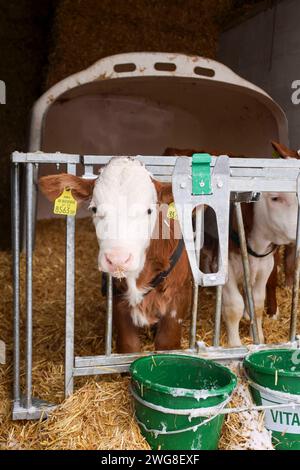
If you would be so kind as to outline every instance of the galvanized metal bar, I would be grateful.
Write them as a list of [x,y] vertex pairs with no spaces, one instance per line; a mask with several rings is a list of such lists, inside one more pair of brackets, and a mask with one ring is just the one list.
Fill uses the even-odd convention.
[[222,308],[222,297],[223,287],[224,286],[220,285],[216,287],[216,297],[215,318],[214,327],[213,346],[215,347],[219,347],[220,343],[221,322]]
[[108,366],[92,367],[74,368],[73,371],[74,377],[77,376],[83,376],[98,375],[124,373],[129,371],[130,363],[128,364],[118,364],[115,366]]
[[33,176],[32,195],[33,219],[32,224],[33,225],[32,229],[33,237],[33,250],[34,250],[36,238],[36,223],[37,219],[38,199],[38,183],[39,167],[38,162],[34,164],[33,172]]
[[92,165],[85,165],[84,168],[84,175],[82,177],[85,179],[97,179],[98,175],[96,174],[94,174],[94,166]]
[[[153,354],[153,351],[145,351],[140,353],[114,354],[108,357],[104,355],[98,356],[90,356],[76,357],[74,370],[78,370],[100,368],[108,367],[113,369],[119,366],[129,364],[140,357],[142,357]],[[195,355],[201,357],[207,358],[211,357],[218,360],[227,360],[241,358],[245,357],[252,349],[252,346],[246,347],[229,348],[217,347],[206,347],[202,342],[197,342],[197,349],[193,348],[168,351],[156,351],[155,354],[168,354],[168,353],[188,355]],[[287,348],[296,349],[298,346],[297,342],[287,342],[289,343],[259,345],[259,349],[278,349],[282,347]]]
[[[199,291],[199,287],[194,281],[193,288],[193,293],[192,306],[191,319],[190,330],[189,347],[192,349],[196,347],[196,341],[197,319],[198,307]],[[200,262],[200,257],[201,247],[203,238],[203,234],[204,224],[203,226],[204,207],[199,205],[196,209],[196,223],[195,242],[195,246],[196,256],[198,267]]]
[[[230,192],[241,192],[241,188],[246,192],[265,192],[269,191],[284,192],[296,192],[297,188],[296,177],[300,169],[300,164],[299,160],[292,159],[283,161],[280,159],[259,159],[255,158],[235,159],[230,158]],[[88,155],[81,157],[79,155],[36,153],[25,153],[13,152],[12,161],[21,163],[34,162],[42,164],[51,163],[80,163],[81,159],[85,165],[105,165],[113,156]],[[169,165],[172,169],[176,162],[177,157],[159,156],[137,156],[136,158],[142,161],[147,167],[152,169],[154,175],[164,180],[169,180],[169,176],[167,168]],[[215,166],[219,157],[212,157],[211,168]],[[160,173],[159,167],[165,167],[164,175]],[[299,170],[296,174],[294,170]]]
[[239,239],[240,243],[241,255],[243,267],[244,274],[246,295],[249,309],[250,322],[253,338],[255,345],[260,343],[259,339],[257,322],[256,317],[251,282],[251,277],[249,259],[247,249],[247,245],[244,226],[241,205],[238,201],[233,205],[235,205],[237,221]]
[[112,350],[112,334],[113,312],[113,280],[111,275],[107,275],[107,308],[106,327],[105,348],[105,354],[110,357]]
[[[82,156],[75,154],[55,153],[33,152],[24,153],[15,151],[12,155],[12,162],[17,163],[25,163],[29,162],[34,163],[71,163],[75,164],[81,162],[85,165],[102,165],[107,163],[114,155],[86,155]],[[243,175],[251,177],[252,173],[252,169],[258,169],[262,177],[265,172],[269,173],[269,177],[272,177],[272,171],[280,169],[287,174],[289,169],[299,169],[300,165],[299,160],[293,159],[286,160],[280,159],[256,158],[230,158],[230,165],[233,176]],[[174,166],[178,157],[176,156],[154,156],[128,155],[129,158],[136,158],[144,163],[148,165],[161,166]],[[219,157],[212,156],[211,161],[211,167],[214,167]]]
[[[299,160],[294,159],[286,160],[280,159],[256,158],[252,158],[231,158],[230,160],[232,169],[242,169],[246,171],[251,171],[252,168],[256,168],[261,170],[281,168],[283,169],[292,168],[299,168],[300,165]],[[169,165],[174,166],[178,157],[176,156],[142,156],[128,155],[127,157],[131,158],[133,157],[138,159],[149,165],[163,165],[167,166]],[[83,164],[106,164],[112,157],[112,155],[83,155]],[[211,167],[214,167],[219,156],[212,156],[211,163]]]
[[276,179],[276,177],[273,179],[269,178],[257,177],[257,178],[241,176],[237,178],[230,178],[230,192],[241,192],[241,188],[243,188],[243,192],[272,192],[274,191],[282,193],[287,192],[296,192],[296,181],[293,179]]
[[195,283],[193,283],[193,290],[192,307],[191,318],[189,343],[189,347],[191,348],[195,348],[196,339],[197,319],[198,306],[199,292],[199,286]]
[[11,159],[12,163],[36,163],[47,164],[51,163],[55,164],[59,163],[64,164],[80,164],[80,155],[65,154],[57,152],[58,153],[51,153],[37,152],[31,153],[13,152]]
[[[224,286],[220,285],[216,287],[216,295],[215,314],[214,329],[213,342],[213,346],[215,347],[219,347],[220,343],[221,324],[222,308],[222,301],[223,287]],[[221,260],[220,257],[220,249],[218,252],[218,268],[220,265]]]
[[[153,351],[145,351],[138,353],[114,353],[109,356],[104,355],[94,356],[80,356],[75,358],[75,368],[90,367],[114,366],[120,364],[125,364],[130,363],[135,360],[141,357],[147,356],[153,354]],[[155,354],[159,354],[170,353],[179,354],[194,353],[196,348],[187,348],[189,349],[181,350],[155,351]]]
[[14,394],[14,401],[15,403],[20,401],[20,177],[19,164],[12,164],[12,243],[13,265],[13,304],[14,326],[14,388],[13,386]]
[[[65,331],[65,395],[66,397],[73,393],[73,378],[74,356],[74,328],[75,306],[75,217],[67,216],[66,219],[66,271],[65,275],[66,283],[66,308]],[[67,166],[67,172],[70,174],[76,175],[76,165],[69,163]]]
[[297,223],[296,238],[295,261],[294,275],[292,297],[291,315],[290,326],[290,341],[294,341],[296,339],[297,331],[297,321],[299,301],[299,293],[300,271],[300,173],[297,180],[298,186],[297,194],[298,204]]
[[146,356],[153,353],[149,352],[142,352],[140,353],[113,353],[109,356],[105,355],[91,356],[79,356],[75,357],[75,368],[90,367],[94,367],[105,366],[129,363],[139,358],[139,357]]
[[32,327],[32,278],[33,256],[33,234],[32,230],[33,226],[33,201],[32,197],[33,173],[33,163],[28,163],[26,166],[26,383],[25,404],[28,409],[32,406]]
[[[173,167],[175,164],[178,157],[160,156],[135,156],[133,157],[141,161],[146,165],[152,165],[155,167],[159,167],[160,165],[165,166],[169,166]],[[109,161],[113,156],[104,155],[98,156],[100,155],[91,156],[93,155],[85,155],[81,158],[83,158],[83,163],[89,165],[103,165],[109,162]],[[132,155],[127,157],[132,158]]]

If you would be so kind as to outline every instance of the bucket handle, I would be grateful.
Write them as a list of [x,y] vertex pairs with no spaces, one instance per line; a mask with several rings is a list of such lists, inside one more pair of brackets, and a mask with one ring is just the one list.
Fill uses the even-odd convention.
[[[216,417],[220,415],[240,413],[255,411],[263,411],[269,409],[291,408],[293,409],[300,405],[300,401],[299,397],[297,401],[282,404],[278,404],[255,406],[256,405],[233,408],[225,408],[225,406],[229,401],[231,397],[229,397],[223,402],[219,406],[193,409],[175,409],[162,407],[162,406],[153,404],[144,400],[135,393],[131,386],[131,392],[134,398],[143,405],[152,409],[155,411],[161,412],[165,414],[172,414],[189,416],[189,419],[200,417],[207,417],[207,419],[198,424],[185,429],[172,431],[149,429],[141,422],[135,417],[139,425],[143,427],[148,432],[153,432],[156,436],[159,434],[175,434],[192,430],[196,431],[199,427],[207,424]],[[265,387],[257,386],[265,390],[270,390],[263,388]],[[288,395],[287,393],[282,395]]]
[[281,400],[289,402],[285,405],[292,405],[290,406],[300,405],[300,395],[296,395],[285,392],[280,391],[271,389],[258,384],[252,381],[246,372],[245,370],[244,373],[249,385],[257,390],[257,391],[266,393],[271,394],[275,397]]
[[139,426],[143,427],[145,431],[154,434],[155,438],[157,438],[159,434],[160,435],[171,435],[178,434],[190,431],[197,432],[198,428],[207,424],[211,421],[216,417],[219,415],[215,415],[207,419],[196,425],[186,428],[177,430],[169,431],[168,431],[164,429],[160,430],[152,429],[148,429],[144,423],[142,423],[135,415],[135,418]]
[[[224,400],[221,404],[211,407],[204,408],[186,409],[176,409],[168,408],[148,402],[137,395],[131,385],[130,390],[134,398],[143,405],[156,411],[161,412],[165,414],[172,414],[189,416],[190,420],[197,417],[210,417],[206,420],[200,423],[202,425],[206,424],[209,421],[213,419],[218,416],[225,407],[230,400],[231,399],[231,395]],[[200,425],[196,425],[186,430],[191,430],[196,427]]]

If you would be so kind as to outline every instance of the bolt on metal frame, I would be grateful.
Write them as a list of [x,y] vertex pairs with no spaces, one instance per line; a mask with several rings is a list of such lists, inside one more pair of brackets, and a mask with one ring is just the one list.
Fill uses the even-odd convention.
[[[48,163],[59,164],[66,164],[68,173],[75,175],[77,166],[84,165],[84,178],[94,178],[93,165],[106,165],[113,156],[86,156],[62,154],[32,153],[23,153],[15,152],[12,156],[12,216],[13,238],[14,316],[14,380],[13,419],[38,419],[56,406],[32,397],[32,311],[33,307],[32,288],[33,237],[34,217],[32,200],[35,166]],[[214,201],[215,207],[228,205],[230,197],[235,202],[243,263],[246,280],[249,281],[249,262],[241,213],[240,202],[245,200],[245,194],[267,191],[286,192],[296,192],[298,200],[298,217],[295,272],[294,280],[289,342],[271,347],[300,347],[296,333],[300,270],[300,160],[234,159],[225,156],[211,159],[212,187],[218,187],[222,196]],[[224,232],[219,231],[219,244],[223,243],[223,253],[219,248],[219,273],[214,273],[209,280],[199,269],[199,255],[203,229],[203,211],[199,205],[204,203],[210,205],[209,196],[196,201],[196,240],[194,246],[194,260],[191,265],[195,277],[189,348],[175,353],[195,355],[219,361],[229,362],[233,360],[241,360],[249,351],[247,347],[235,348],[219,348],[222,299],[222,286],[226,279],[226,265],[229,255],[223,240],[228,240],[228,227],[229,219],[223,220]],[[107,292],[107,312],[105,340],[105,354],[98,356],[74,357],[75,273],[75,218],[68,216],[66,220],[66,282],[65,361],[65,396],[72,394],[74,377],[81,376],[127,372],[132,361],[139,357],[149,353],[123,354],[112,353],[112,323],[113,319],[112,278],[108,275]],[[25,372],[26,382],[23,395],[21,394],[20,377],[20,170],[20,164],[26,167],[26,337]],[[207,347],[202,343],[196,341],[198,298],[198,285],[215,285],[217,289],[213,346]],[[146,157],[138,156],[152,174],[162,181],[173,181],[173,193],[175,188],[175,202],[181,202],[175,187],[185,177],[189,176],[191,160],[186,157]],[[247,297],[252,325],[255,325],[255,312],[250,282],[247,282]],[[254,342],[258,345],[257,330],[253,327]],[[222,164],[228,171],[218,172]],[[219,225],[221,214],[217,219]]]

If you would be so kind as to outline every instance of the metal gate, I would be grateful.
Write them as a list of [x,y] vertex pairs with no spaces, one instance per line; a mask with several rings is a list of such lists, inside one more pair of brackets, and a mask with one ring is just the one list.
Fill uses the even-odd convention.
[[[295,348],[300,347],[296,333],[300,268],[300,225],[299,221],[300,193],[300,160],[264,159],[234,159],[224,156],[216,158],[212,157],[209,170],[211,178],[212,195],[191,196],[191,159],[186,157],[148,157],[138,156],[155,178],[164,181],[172,181],[175,202],[190,201],[191,209],[196,207],[196,240],[190,252],[189,258],[195,282],[191,320],[189,348],[175,353],[190,354],[221,361],[241,360],[249,351],[247,347],[235,348],[223,348],[219,346],[222,299],[222,286],[226,280],[228,256],[228,236],[229,220],[226,209],[232,201],[236,209],[242,258],[246,284],[246,292],[253,332],[254,343],[258,344],[253,298],[249,281],[250,277],[248,257],[240,201],[250,201],[254,194],[266,191],[287,192],[296,192],[298,200],[298,215],[295,270],[291,314],[289,342],[283,346]],[[69,174],[76,175],[77,167],[84,165],[84,178],[95,178],[94,165],[106,165],[113,156],[85,156],[64,154],[30,153],[15,152],[12,156],[12,202],[13,248],[14,304],[14,382],[13,419],[38,419],[56,406],[32,397],[32,315],[33,305],[32,290],[33,244],[35,214],[33,208],[33,200],[34,172],[37,166],[46,164],[65,165]],[[112,327],[113,313],[112,290],[112,278],[108,275],[107,292],[107,309],[105,343],[105,354],[97,356],[74,357],[75,263],[75,217],[66,216],[66,269],[65,286],[66,290],[65,321],[65,396],[72,394],[74,377],[81,376],[127,372],[131,362],[140,356],[149,353],[125,354],[116,354],[112,352]],[[26,174],[26,362],[26,387],[21,391],[20,378],[20,166],[24,167]],[[199,269],[199,253],[203,228],[202,210],[200,204],[210,205],[214,208],[219,229],[219,267],[217,273],[202,273]],[[217,286],[214,336],[213,345],[209,347],[200,342],[196,342],[198,295],[198,285],[205,286]],[[190,238],[191,212],[190,217],[183,234],[186,244]]]

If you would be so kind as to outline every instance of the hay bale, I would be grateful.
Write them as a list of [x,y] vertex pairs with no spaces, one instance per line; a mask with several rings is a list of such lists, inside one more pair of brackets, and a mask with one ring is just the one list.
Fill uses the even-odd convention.
[[204,56],[214,58],[216,54],[218,36],[221,30],[220,21],[230,10],[234,0],[129,0],[121,2],[117,0],[87,0],[83,2],[79,0],[62,0],[57,8],[52,37],[52,52],[49,58],[49,69],[46,88],[66,77],[87,67],[103,57],[126,52],[173,52]]

